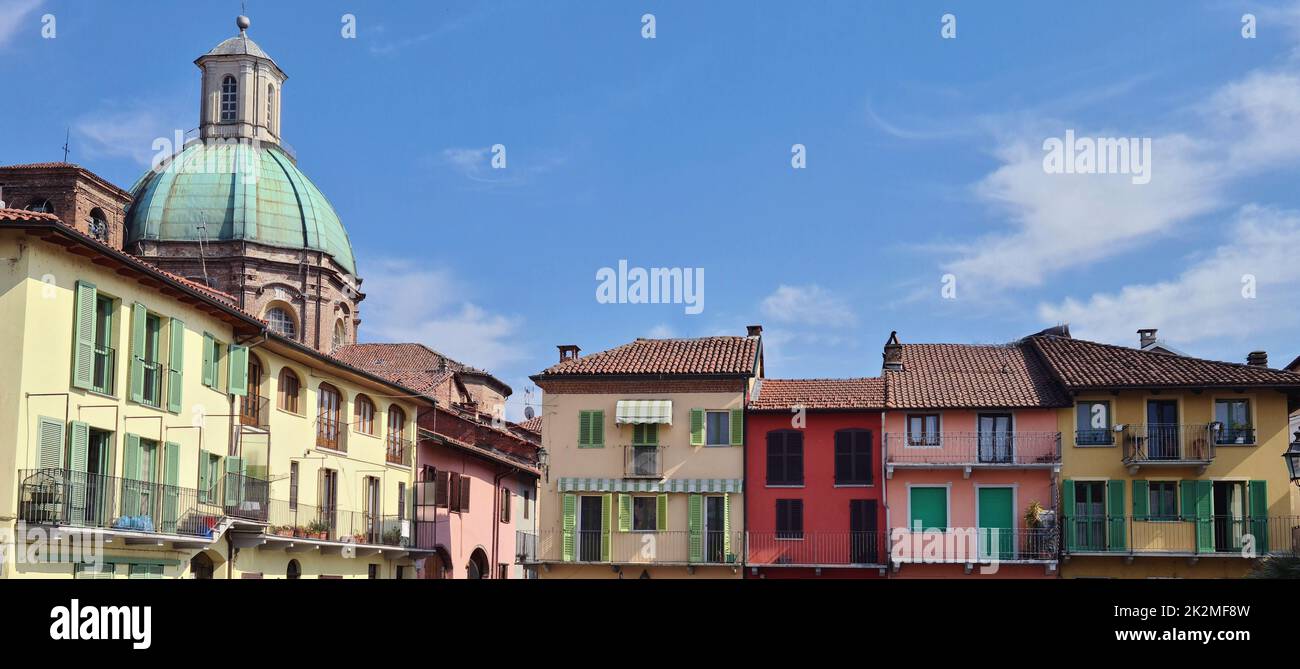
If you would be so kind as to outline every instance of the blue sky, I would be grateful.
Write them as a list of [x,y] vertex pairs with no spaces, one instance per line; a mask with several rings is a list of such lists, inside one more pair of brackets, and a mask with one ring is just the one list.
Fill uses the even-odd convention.
[[[1293,184],[1300,155],[1300,11],[1290,3],[1228,2],[630,2],[250,2],[251,35],[290,75],[283,94],[282,134],[348,226],[365,286],[363,340],[420,340],[465,362],[491,369],[522,393],[529,375],[554,362],[560,342],[596,351],[642,336],[742,334],[747,323],[764,324],[769,377],[877,375],[881,346],[892,329],[908,342],[1004,342],[1066,320],[1077,335],[1132,346],[1138,327],[1158,327],[1166,340],[1190,354],[1232,360],[1264,348],[1278,366],[1300,353],[1294,302],[1300,280],[1300,204]],[[0,1],[0,81],[13,103],[0,106],[0,163],[59,160],[65,130],[71,128],[71,159],[127,188],[147,166],[153,139],[197,126],[199,76],[192,60],[233,33],[239,3]],[[1082,136],[1152,138],[1151,183],[1135,186],[1126,175],[1049,175],[1042,169],[1043,141],[1071,129]],[[680,304],[599,304],[595,275],[624,258],[633,266],[704,268],[704,313],[688,316]],[[1242,39],[1242,14],[1257,16],[1257,39]],[[493,144],[506,146],[507,169],[489,167]],[[791,168],[793,144],[807,146],[807,169]],[[957,38],[939,36],[944,13],[956,15]],[[357,19],[357,39],[341,38],[342,15]],[[655,14],[656,39],[641,38],[644,13]],[[45,14],[55,16],[56,38],[40,36]],[[955,300],[941,295],[944,275],[956,277]],[[1255,297],[1241,293],[1249,274]]]

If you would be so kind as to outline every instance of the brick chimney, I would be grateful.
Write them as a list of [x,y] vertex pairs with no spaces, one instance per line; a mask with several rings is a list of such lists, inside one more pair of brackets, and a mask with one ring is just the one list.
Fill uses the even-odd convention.
[[1139,337],[1139,348],[1145,348],[1157,341],[1157,328],[1146,328],[1137,330]]
[[902,346],[897,337],[896,331],[891,331],[891,335],[884,346],[883,359],[884,357],[883,369],[887,371],[903,371]]
[[747,328],[747,336],[754,337],[762,336],[761,335],[763,329],[761,325],[748,325]]
[[1266,351],[1251,351],[1247,357],[1247,364],[1253,366],[1268,367],[1268,357]]
[[575,359],[579,357],[580,348],[576,345],[559,345],[558,348],[560,356],[560,363],[571,359]]

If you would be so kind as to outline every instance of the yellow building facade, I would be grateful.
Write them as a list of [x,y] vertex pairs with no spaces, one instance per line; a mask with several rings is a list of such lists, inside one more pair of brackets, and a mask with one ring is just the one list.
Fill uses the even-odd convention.
[[51,217],[25,214],[0,221],[0,374],[0,522],[5,560],[0,573],[4,578],[46,577],[140,578],[413,577],[420,550],[412,545],[410,499],[414,478],[411,463],[418,411],[429,403],[409,391],[273,333],[222,294],[165,273],[63,226]]

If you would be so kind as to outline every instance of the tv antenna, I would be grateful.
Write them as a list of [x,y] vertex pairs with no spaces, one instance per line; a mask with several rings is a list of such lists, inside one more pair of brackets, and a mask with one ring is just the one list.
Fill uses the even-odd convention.
[[62,148],[63,150],[63,162],[66,163],[68,159],[69,151],[70,128],[65,128],[65,142]]
[[212,286],[206,267],[206,252],[205,248],[206,236],[206,214],[200,213],[201,222],[195,227],[199,233],[199,253],[205,286],[211,288]]

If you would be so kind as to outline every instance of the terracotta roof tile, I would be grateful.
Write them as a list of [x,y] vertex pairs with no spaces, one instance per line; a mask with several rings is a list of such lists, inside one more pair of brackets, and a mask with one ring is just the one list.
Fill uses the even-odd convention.
[[34,221],[44,221],[57,222],[60,220],[53,214],[45,213],[13,208],[0,208],[0,221],[13,221],[17,222]]
[[888,406],[892,408],[1002,408],[1067,406],[1069,402],[1046,368],[1027,343],[1003,345],[903,344],[902,349],[903,371],[885,371]]
[[539,415],[517,424],[520,428],[539,435],[542,433],[543,425],[543,417]]
[[885,405],[885,383],[883,378],[870,378],[832,379],[760,379],[755,386],[755,392],[749,404],[750,410],[788,410],[798,405],[809,409],[883,409]]
[[398,382],[422,393],[432,392],[448,380],[456,373],[470,368],[437,352],[423,344],[415,343],[365,343],[346,346],[332,352],[333,357]]
[[1051,370],[1065,387],[1071,389],[1141,387],[1191,387],[1300,386],[1300,374],[1265,367],[1209,360],[1056,336],[1033,336],[1028,339],[1041,354]]
[[748,375],[754,372],[759,351],[759,338],[755,336],[718,336],[692,339],[641,339],[604,351],[564,361],[542,371],[542,376],[663,374],[672,375]]

